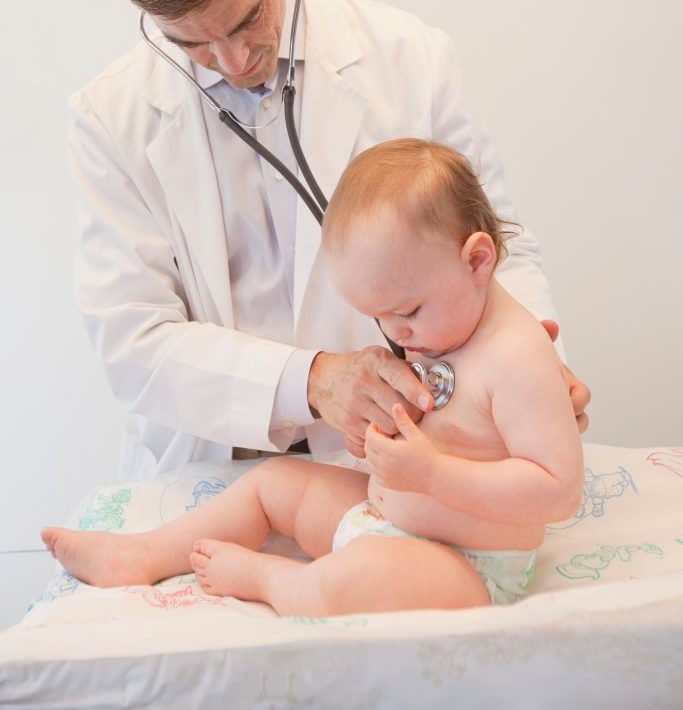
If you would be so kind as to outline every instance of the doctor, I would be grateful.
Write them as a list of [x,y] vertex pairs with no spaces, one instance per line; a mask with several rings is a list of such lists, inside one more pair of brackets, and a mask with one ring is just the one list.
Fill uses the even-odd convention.
[[[194,460],[226,459],[242,448],[283,451],[306,436],[313,453],[346,447],[361,456],[364,430],[371,419],[392,431],[389,412],[394,401],[403,401],[415,418],[432,406],[426,391],[404,363],[389,353],[375,322],[354,312],[333,293],[319,254],[319,226],[283,178],[220,123],[185,79],[142,43],[70,98],[70,155],[72,171],[81,189],[81,241],[76,264],[77,300],[96,351],[115,395],[128,411],[120,473],[126,477],[147,477]],[[433,137],[468,155],[500,217],[518,221],[503,184],[502,169],[488,138],[471,122],[464,99],[457,57],[452,42],[442,33],[389,6],[358,0],[305,0],[296,43],[297,124],[303,149],[321,188],[329,198],[344,167],[354,155],[380,141],[401,136]],[[286,76],[292,5],[288,0],[132,0],[153,17],[160,31],[155,40],[222,104],[254,128],[254,135],[292,169],[296,166],[287,137],[279,98]],[[508,242],[510,255],[500,268],[500,281],[540,319],[556,320],[536,241],[525,228]],[[571,375],[572,395],[581,428],[586,427],[587,388]]]

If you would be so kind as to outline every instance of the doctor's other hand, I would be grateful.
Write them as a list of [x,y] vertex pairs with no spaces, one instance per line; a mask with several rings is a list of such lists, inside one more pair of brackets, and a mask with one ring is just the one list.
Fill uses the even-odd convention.
[[589,425],[589,419],[585,411],[591,399],[591,394],[590,390],[583,382],[579,380],[569,368],[565,366],[565,371],[569,382],[570,392],[569,392],[572,404],[576,417],[579,430],[581,434],[586,431]]
[[[591,393],[589,388],[583,382],[579,380],[571,370],[565,365],[565,372],[567,380],[569,384],[569,393],[580,433],[586,432],[589,424],[589,419],[585,411],[591,399]],[[542,320],[541,323],[554,343],[559,334],[559,326],[555,321],[549,320]]]
[[344,434],[347,448],[352,454],[361,458],[365,457],[364,446],[366,430],[370,422],[374,422],[387,434],[393,437],[398,431],[391,412],[394,404],[401,404],[413,421],[420,421],[424,413],[431,410],[434,404],[432,396],[414,375],[408,363],[398,358],[386,348],[373,346],[359,351],[344,353],[319,352],[314,359],[309,373],[308,388],[308,401],[311,408],[331,426]]

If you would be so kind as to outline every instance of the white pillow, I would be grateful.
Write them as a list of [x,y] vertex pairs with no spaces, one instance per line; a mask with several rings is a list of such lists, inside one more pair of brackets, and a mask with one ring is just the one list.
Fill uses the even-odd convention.
[[[530,585],[530,593],[537,593],[630,579],[683,569],[683,448],[630,449],[588,444],[584,446],[585,456],[584,496],[580,510],[569,520],[548,527],[546,539],[539,551],[536,573]],[[253,460],[193,464],[154,480],[123,482],[104,485],[85,496],[70,517],[67,526],[79,529],[119,532],[139,532],[159,526],[215,495],[256,464]],[[266,545],[267,551],[292,557],[305,557],[293,541],[274,534]],[[63,572],[39,601],[74,593],[79,584]],[[201,594],[192,574],[175,579]],[[338,453],[331,461],[343,465],[355,465],[350,457]]]
[[539,551],[536,575],[530,586],[530,592],[550,591],[635,578],[683,569],[683,448],[629,449],[587,444],[584,448],[585,456],[584,494],[581,507],[575,516],[563,523],[548,526],[546,539]]

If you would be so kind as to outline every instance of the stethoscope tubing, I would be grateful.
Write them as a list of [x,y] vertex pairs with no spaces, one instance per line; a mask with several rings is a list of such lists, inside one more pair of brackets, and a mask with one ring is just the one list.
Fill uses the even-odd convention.
[[307,190],[301,182],[285,164],[248,132],[247,127],[230,111],[222,107],[196,80],[191,74],[153,42],[147,33],[144,24],[146,13],[141,11],[139,22],[139,29],[144,40],[157,54],[185,77],[199,93],[201,97],[217,115],[219,119],[241,139],[261,156],[287,180],[304,202],[319,224],[322,225],[323,213],[327,206],[327,200],[314,177],[300,144],[294,121],[294,102],[296,91],[294,83],[295,75],[295,61],[294,56],[296,36],[301,0],[296,0],[290,39],[289,66],[286,85],[283,89],[283,100],[285,108],[285,121],[289,140],[298,165],[311,192]]
[[[296,161],[307,183],[321,210],[321,218],[328,205],[328,201],[318,184],[309,166],[300,143],[294,120],[294,102],[296,91],[295,85],[284,87],[285,121],[290,144],[294,153]],[[322,218],[320,222],[322,225]]]
[[[295,72],[295,44],[301,0],[296,0],[294,9],[290,36],[289,63],[287,78],[282,95],[285,111],[285,122],[290,145],[299,168],[309,188],[308,190],[288,167],[249,132],[246,128],[255,129],[259,126],[246,126],[230,111],[221,106],[195,79],[191,74],[153,42],[147,33],[144,25],[146,13],[142,10],[139,20],[139,29],[145,43],[177,71],[181,73],[199,93],[201,97],[217,115],[220,121],[280,173],[294,189],[321,227],[324,214],[328,201],[313,175],[300,143],[294,120],[294,102],[296,94],[296,88],[294,84]],[[375,319],[392,352],[401,359],[406,360],[404,348],[393,342],[382,330],[379,321]],[[273,121],[274,117],[261,128]]]
[[[301,182],[286,165],[237,122],[227,110],[221,109],[218,113],[219,119],[242,140],[262,157],[287,180],[304,202],[319,224],[322,225],[323,211],[318,203]],[[286,121],[288,125],[287,114],[287,108],[285,108]]]

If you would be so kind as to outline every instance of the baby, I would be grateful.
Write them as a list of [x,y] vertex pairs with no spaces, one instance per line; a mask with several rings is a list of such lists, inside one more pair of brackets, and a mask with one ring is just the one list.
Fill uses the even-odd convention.
[[[439,360],[449,361],[456,374],[455,390],[449,404],[414,424],[399,404],[392,411],[400,435],[390,438],[374,423],[367,427],[365,446],[369,476],[364,472],[287,457],[267,459],[207,503],[159,528],[140,534],[114,534],[46,528],[41,533],[46,546],[74,576],[96,586],[146,584],[193,569],[205,593],[266,602],[282,615],[327,615],[429,608],[450,609],[514,601],[525,595],[546,524],[572,516],[581,501],[583,468],[581,442],[562,365],[543,326],[501,287],[492,274],[503,250],[502,229],[466,159],[444,146],[409,138],[381,144],[361,154],[348,166],[329,204],[323,227],[323,249],[336,290],[356,309],[378,320],[386,334],[427,367]],[[312,559],[311,563],[258,552],[272,529],[294,539]]]

